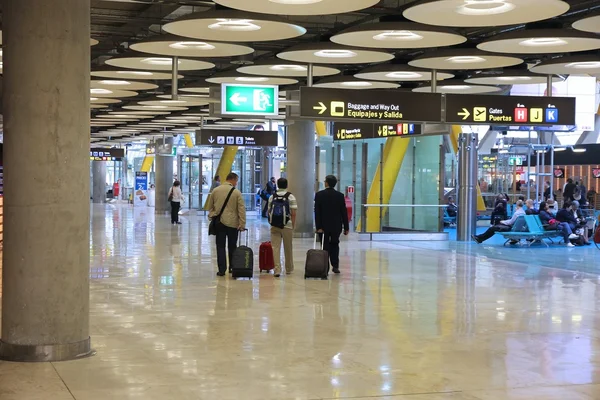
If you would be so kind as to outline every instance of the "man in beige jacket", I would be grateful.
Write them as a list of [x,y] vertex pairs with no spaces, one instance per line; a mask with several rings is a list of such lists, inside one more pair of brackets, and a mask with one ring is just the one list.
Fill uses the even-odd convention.
[[[226,244],[227,242],[229,261],[231,262],[234,250],[237,248],[238,232],[244,230],[246,223],[246,211],[244,201],[241,192],[235,188],[238,182],[238,175],[234,173],[227,174],[226,182],[215,188],[208,200],[209,219],[218,216],[222,212],[220,219],[220,224],[217,224],[217,230],[216,239],[218,270],[217,275],[224,276],[227,270],[226,251]],[[231,264],[228,271],[231,273]]]

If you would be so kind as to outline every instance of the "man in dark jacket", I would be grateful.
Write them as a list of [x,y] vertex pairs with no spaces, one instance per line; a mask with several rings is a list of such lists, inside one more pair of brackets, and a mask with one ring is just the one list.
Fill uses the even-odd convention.
[[332,175],[328,175],[325,180],[325,185],[326,189],[317,193],[315,197],[315,216],[317,232],[319,233],[323,242],[323,249],[328,251],[332,267],[334,273],[339,274],[339,246],[340,236],[343,230],[344,235],[348,235],[349,231],[349,222],[344,195],[334,189],[337,184],[337,178]]
[[570,203],[576,200],[574,197],[577,186],[574,182],[573,179],[569,178],[564,188],[563,193],[564,202],[568,202]]

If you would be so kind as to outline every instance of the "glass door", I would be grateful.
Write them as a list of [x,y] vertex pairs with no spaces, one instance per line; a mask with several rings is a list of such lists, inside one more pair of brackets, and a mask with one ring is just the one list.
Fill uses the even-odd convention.
[[192,155],[181,156],[181,185],[183,194],[190,209],[200,209],[200,196],[202,189],[202,185],[203,183],[201,173],[201,157]]

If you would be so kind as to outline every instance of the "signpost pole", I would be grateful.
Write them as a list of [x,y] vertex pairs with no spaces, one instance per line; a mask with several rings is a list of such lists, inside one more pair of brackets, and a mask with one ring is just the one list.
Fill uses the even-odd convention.
[[361,229],[362,233],[367,233],[367,209],[365,206],[368,200],[368,183],[367,179],[368,167],[368,143],[365,141],[362,146],[362,154],[361,177]]
[[337,149],[337,171],[338,177],[337,175],[338,181],[340,183],[338,186],[338,190],[342,191],[341,190],[341,183],[342,179],[341,164],[341,144],[338,144]]
[[459,139],[459,191],[458,195],[459,199],[459,206],[457,236],[458,241],[468,241],[476,231],[477,193],[476,189],[477,177],[477,149],[478,141],[477,134],[473,133],[461,133]]
[[[384,150],[385,144],[380,142],[380,166],[379,164],[380,175],[379,202],[380,206],[384,204],[383,203],[384,199],[383,198],[383,186],[384,164]],[[383,224],[383,218],[384,208],[380,207],[379,210],[379,232],[382,232]]]
[[312,87],[313,86],[314,74],[313,64],[311,63],[309,63],[307,67],[307,85],[308,87]]
[[547,78],[547,95],[548,97],[552,97],[553,95],[553,87],[552,85],[553,77],[552,75],[548,75]]
[[[357,144],[353,142],[353,164],[352,185],[355,189],[357,185]],[[354,207],[354,214],[356,214],[357,213],[356,206],[356,189],[352,195],[352,199]],[[355,222],[357,218],[356,215],[354,215],[352,225],[352,230],[354,231],[356,226]]]
[[432,70],[431,89],[432,93],[436,93],[437,91],[437,70],[435,69]]
[[178,98],[178,56],[174,56],[172,60],[172,100],[177,100]]

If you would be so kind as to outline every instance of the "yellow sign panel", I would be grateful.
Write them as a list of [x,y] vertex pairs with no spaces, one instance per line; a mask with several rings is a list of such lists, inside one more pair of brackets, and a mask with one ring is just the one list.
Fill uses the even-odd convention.
[[337,116],[341,117],[345,116],[345,104],[344,102],[336,101],[332,101],[331,104],[331,115],[333,116]]
[[543,122],[544,112],[545,111],[541,108],[531,108],[530,111],[530,122],[535,123],[539,123]]
[[475,122],[486,122],[487,120],[487,111],[486,107],[474,107],[473,116]]

